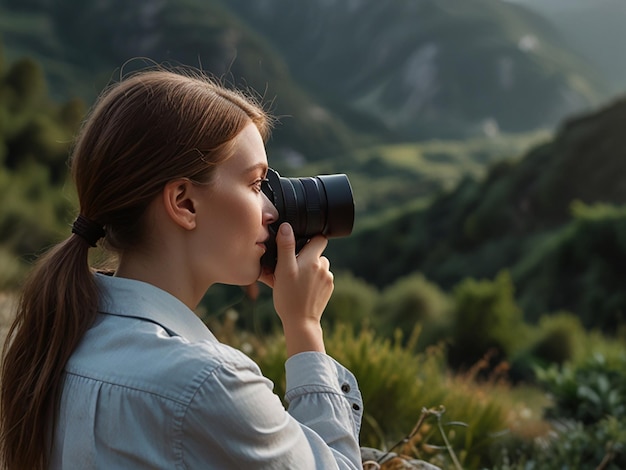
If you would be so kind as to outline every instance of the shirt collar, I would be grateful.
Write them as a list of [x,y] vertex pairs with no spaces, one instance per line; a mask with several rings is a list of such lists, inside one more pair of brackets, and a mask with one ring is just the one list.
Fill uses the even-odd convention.
[[146,320],[160,325],[172,335],[184,338],[191,342],[196,342],[204,340],[217,341],[212,333],[193,311],[177,298],[169,293],[151,284],[141,281],[96,273],[96,282],[100,290],[99,309],[101,313]]

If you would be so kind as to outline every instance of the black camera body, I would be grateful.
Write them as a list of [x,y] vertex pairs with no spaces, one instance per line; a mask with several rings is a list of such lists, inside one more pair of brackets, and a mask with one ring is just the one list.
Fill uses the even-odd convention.
[[266,244],[267,250],[261,259],[261,265],[273,271],[277,260],[277,249],[275,237],[279,227],[282,223],[287,222],[293,227],[296,243],[296,254],[314,236],[321,234],[329,238],[349,236],[352,231],[355,211],[352,189],[346,174],[321,175],[313,177],[291,178],[282,177],[274,169],[269,169],[266,180],[262,184],[262,190],[277,209],[279,216],[277,221],[271,224],[269,228],[270,236]]

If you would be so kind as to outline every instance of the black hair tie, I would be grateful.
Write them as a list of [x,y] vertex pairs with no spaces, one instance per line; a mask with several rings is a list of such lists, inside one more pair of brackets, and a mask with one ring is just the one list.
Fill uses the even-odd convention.
[[105,231],[102,225],[100,225],[81,215],[79,215],[73,224],[71,232],[76,234],[88,242],[90,246],[95,247],[98,240],[105,236]]

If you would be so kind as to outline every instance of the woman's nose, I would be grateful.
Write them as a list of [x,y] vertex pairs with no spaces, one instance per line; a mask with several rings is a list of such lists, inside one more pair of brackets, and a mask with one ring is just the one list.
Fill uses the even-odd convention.
[[266,195],[264,193],[264,206],[263,210],[264,218],[264,222],[268,224],[272,224],[278,220],[279,216],[278,210],[276,208]]

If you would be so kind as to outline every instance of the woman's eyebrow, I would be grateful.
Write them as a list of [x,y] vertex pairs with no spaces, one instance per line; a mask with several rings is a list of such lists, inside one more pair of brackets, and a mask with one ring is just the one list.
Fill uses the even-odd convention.
[[247,174],[251,173],[260,169],[263,173],[264,174],[267,172],[268,168],[268,164],[266,163],[260,162],[249,167],[245,170],[243,171]]

